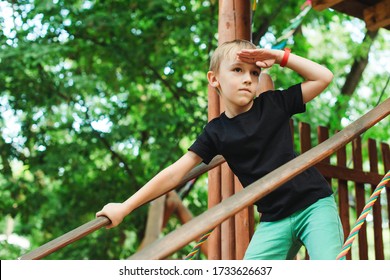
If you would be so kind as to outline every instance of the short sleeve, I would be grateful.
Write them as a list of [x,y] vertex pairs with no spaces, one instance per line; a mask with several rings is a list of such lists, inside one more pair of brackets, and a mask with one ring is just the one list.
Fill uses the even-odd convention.
[[277,90],[273,93],[274,94],[268,95],[273,97],[273,102],[276,102],[278,107],[281,107],[289,116],[290,117],[295,114],[305,112],[306,108],[305,103],[304,105],[302,94],[301,85],[300,83],[295,85],[294,85],[285,90]]
[[188,150],[193,152],[203,159],[204,164],[209,164],[212,159],[217,155],[219,154],[216,147],[217,147],[216,142],[217,140],[214,133],[212,132],[213,130],[213,125],[210,123],[208,123],[201,134],[199,136],[196,140],[188,149]]

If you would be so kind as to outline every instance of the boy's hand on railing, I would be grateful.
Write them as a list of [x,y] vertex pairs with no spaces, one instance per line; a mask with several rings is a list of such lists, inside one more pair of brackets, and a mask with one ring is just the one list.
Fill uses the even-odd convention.
[[110,203],[106,205],[105,205],[102,210],[96,213],[96,217],[102,216],[106,216],[111,222],[112,223],[105,227],[107,228],[107,229],[115,227],[122,222],[124,218],[127,214],[127,212],[123,203]]

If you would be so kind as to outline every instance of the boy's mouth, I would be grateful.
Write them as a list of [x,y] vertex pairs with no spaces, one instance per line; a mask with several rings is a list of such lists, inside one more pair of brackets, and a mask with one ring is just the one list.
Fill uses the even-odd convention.
[[246,91],[250,93],[251,93],[251,90],[247,88],[240,88],[239,91]]

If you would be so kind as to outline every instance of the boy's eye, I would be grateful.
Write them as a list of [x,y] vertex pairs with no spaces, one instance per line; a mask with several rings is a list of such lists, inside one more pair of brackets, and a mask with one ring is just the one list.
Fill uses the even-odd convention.
[[260,72],[258,71],[254,71],[251,73],[255,76],[259,76],[260,74]]
[[243,70],[241,68],[237,67],[232,70],[235,72],[240,72]]

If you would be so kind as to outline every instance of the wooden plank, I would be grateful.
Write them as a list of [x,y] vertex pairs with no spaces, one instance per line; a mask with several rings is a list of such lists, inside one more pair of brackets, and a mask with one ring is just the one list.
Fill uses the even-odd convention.
[[[338,202],[340,217],[342,223],[344,236],[344,242],[348,237],[348,235],[351,229],[350,223],[349,204],[349,197],[348,184],[347,180],[343,179],[339,177],[334,177],[338,179]],[[343,167],[341,168],[346,168],[347,157],[346,156],[346,147],[344,146],[336,152],[337,159],[337,168]],[[346,255],[347,260],[352,260],[352,253],[351,255],[352,247]]]
[[[219,35],[218,40],[219,45],[227,41],[230,41],[236,39],[242,39],[251,40],[251,1],[247,0],[239,0],[227,1],[219,0],[219,12],[218,31]],[[235,218],[233,217],[222,223],[220,230],[220,237],[217,241],[213,239],[208,243],[217,242],[223,243],[219,245],[210,245],[220,248],[220,259],[235,259]],[[226,198],[234,194],[234,174],[227,165],[223,165],[221,171],[221,183],[218,188],[222,188],[221,195],[222,198]],[[219,99],[220,113],[224,111],[224,106]],[[213,193],[209,192],[209,196],[217,192],[215,189]]]
[[[245,39],[249,41],[252,41],[252,32],[251,28],[252,22],[252,18],[251,1],[245,0],[234,0],[234,4],[235,22],[236,22],[235,27],[235,39]],[[226,2],[228,1],[223,1]]]
[[367,6],[367,5],[363,3],[356,0],[344,0],[337,4],[332,7],[332,9],[336,10],[338,12],[354,17],[358,18],[363,20],[363,11]]
[[311,138],[310,133],[311,135],[311,129],[309,124],[305,123],[299,123],[300,142],[300,145],[301,153],[305,153],[306,151],[310,150],[312,146],[311,143]]
[[378,29],[381,27],[385,27],[390,25],[390,0],[382,0],[382,1],[373,6],[367,7],[367,8],[363,10],[363,15],[366,26],[368,30],[373,31]]
[[[235,259],[235,221],[234,217],[230,217],[221,224],[221,260],[230,260]],[[226,163],[221,165],[222,169],[221,179],[222,197],[222,201],[230,197],[234,194],[234,175]]]
[[[167,197],[165,201],[164,218],[163,223],[163,227],[164,229],[167,225],[171,217],[175,212],[178,206],[177,207],[176,201],[171,195],[170,196],[171,192],[167,194]],[[176,192],[175,190],[174,192]]]
[[[193,219],[193,215],[189,209],[185,206],[176,191],[172,191],[167,194],[166,205],[169,204],[174,205],[175,211],[176,214],[181,223],[184,224],[188,222]],[[201,246],[201,252],[207,257],[208,257],[207,242]],[[193,241],[198,241],[201,237],[200,235],[199,237]]]
[[312,6],[315,10],[320,11],[321,11],[327,8],[331,8],[333,6],[341,2],[343,2],[343,0],[312,0]]
[[224,0],[219,0],[219,17],[218,26],[219,40],[219,44],[236,39],[245,39],[250,41],[252,36],[251,31],[251,4],[249,0],[232,0],[228,1]]
[[[165,201],[164,216],[163,224],[163,228],[166,227],[169,220],[175,212],[181,221],[183,219],[179,216],[183,214],[183,218],[188,220],[192,219],[192,214],[183,204],[179,195],[176,191],[177,190],[174,190],[167,193],[167,197]],[[187,189],[181,195],[185,196],[191,189],[195,184],[199,177],[192,179],[184,184],[178,187],[178,188],[182,188]],[[185,211],[189,211],[186,214]]]
[[[251,219],[253,219],[253,215],[248,214],[251,210],[253,213],[253,207],[249,207],[245,208],[241,211],[235,216],[235,254],[236,252],[235,259],[238,260],[242,260],[245,254],[247,248],[251,239],[250,228]],[[235,175],[234,179],[235,193],[237,193],[243,190],[243,188],[237,177]]]
[[219,0],[219,8],[218,31],[218,35],[219,33],[218,39],[219,45],[227,41],[230,41],[236,39],[235,28],[235,24],[236,24],[235,20],[234,5],[234,1],[229,1]]
[[166,200],[172,200],[175,205],[176,205],[175,210],[175,212],[178,218],[183,225],[193,219],[193,215],[191,212],[183,203],[176,191],[170,191],[172,192],[168,193],[168,199]]
[[[208,207],[211,208],[219,203],[220,203],[221,197],[220,181],[221,179],[221,169],[219,166],[212,170],[208,172]],[[217,226],[209,237],[207,243],[209,256],[207,257],[211,260],[219,260],[221,257],[220,241],[221,239],[220,233],[221,234],[220,226]],[[219,96],[216,90],[208,84],[208,117],[209,121],[213,119],[218,116],[220,111]]]
[[[230,217],[221,224],[221,242],[220,246],[221,250],[221,260],[230,260],[235,259],[235,217]],[[234,175],[227,164],[226,162],[221,165],[221,186],[220,184],[221,192],[221,201],[222,201],[234,195]],[[223,112],[225,109],[222,100],[220,100],[220,112]],[[233,25],[233,29],[236,24],[234,16]],[[233,13],[234,11],[234,3],[229,3],[233,5]]]
[[[319,126],[317,127],[318,143],[322,143],[323,142],[329,138],[329,129],[327,127],[321,126]],[[323,164],[324,163],[330,164],[330,157],[327,157],[322,160]]]
[[[245,225],[248,223],[251,216],[248,215],[248,209],[244,209],[239,212],[237,217],[232,217],[232,223],[234,226],[230,234],[232,240],[234,237],[234,250],[231,250],[230,254],[233,254],[230,259],[241,259],[243,256],[249,243],[249,227]],[[250,0],[234,0],[235,25],[235,39],[245,39],[252,42],[252,11],[251,9],[252,5]],[[242,186],[237,177],[230,171],[233,176],[233,183],[234,193],[239,192],[237,191],[242,190]],[[237,239],[237,235],[241,239],[238,243]],[[239,251],[237,251],[237,244],[239,244]]]
[[[250,228],[246,225],[249,223],[249,219],[253,219],[253,215],[249,215],[248,209],[243,209],[235,219],[233,217],[233,220],[235,227],[232,232],[232,237],[235,241],[234,251],[231,252],[235,254],[231,259],[240,259],[243,257],[247,247],[249,244],[249,232]],[[251,1],[249,0],[241,1],[243,0],[234,0],[236,23],[235,33],[236,39],[245,39],[252,42],[252,18]],[[234,194],[240,190],[242,190],[242,186],[237,177],[233,175]],[[240,237],[240,242],[237,241],[236,237]],[[239,251],[237,251],[237,244],[239,244]]]
[[[221,199],[221,167],[219,166],[208,173],[208,209],[212,208],[220,203]],[[221,229],[220,225],[216,225],[216,226],[212,233],[208,239],[208,250],[209,256],[208,256],[210,260],[221,260]]]
[[159,238],[163,226],[164,214],[166,195],[164,195],[151,202],[149,207],[146,228],[144,237],[138,249],[139,250],[150,244]]
[[341,166],[334,166],[322,163],[319,163],[314,166],[326,177],[336,178],[347,181],[352,181],[356,182],[360,184],[378,184],[384,175],[377,174],[377,173],[351,169]]
[[[290,119],[289,124],[290,125],[291,139],[293,144],[293,146],[295,142],[294,139],[295,132],[294,129],[294,123],[293,119]],[[294,148],[294,150],[298,150],[295,148],[295,145]]]
[[[381,205],[380,199],[378,199],[373,206],[372,212],[373,216],[374,236],[375,260],[384,260],[383,236],[382,220]],[[370,167],[370,171],[378,173],[378,155],[377,150],[376,141],[372,139],[368,139],[368,147]],[[371,184],[371,194],[375,191],[377,184]]]
[[[358,242],[359,246],[359,260],[368,260],[368,249],[367,234],[366,223],[364,223],[360,229],[359,234]],[[353,161],[355,170],[363,170],[362,156],[361,139],[362,138],[358,137],[353,140],[352,144],[353,148]],[[365,205],[365,193],[364,184],[358,183],[355,182],[355,190],[356,210],[357,218],[361,214],[363,209]]]
[[225,220],[258,200],[273,191],[281,185],[308,168],[316,164],[326,157],[331,155],[347,143],[390,114],[390,97],[388,99],[332,137],[310,150],[266,175],[252,184],[248,186],[242,191],[229,198],[195,218],[191,221],[180,228],[155,242],[141,252],[135,254],[129,259],[162,259],[183,247],[195,237],[215,227]]
[[[329,130],[328,128],[323,126],[319,126],[318,128],[317,126],[318,143],[322,143],[323,142],[329,138]],[[330,187],[332,187],[332,177],[328,176],[327,176],[323,174],[323,175],[327,181]],[[321,162],[329,165],[330,163],[330,157],[327,157]]]
[[67,233],[49,242],[30,252],[23,255],[18,259],[23,260],[35,260],[40,259],[68,245],[95,231],[101,228],[110,224],[112,222],[106,217],[99,217]]

